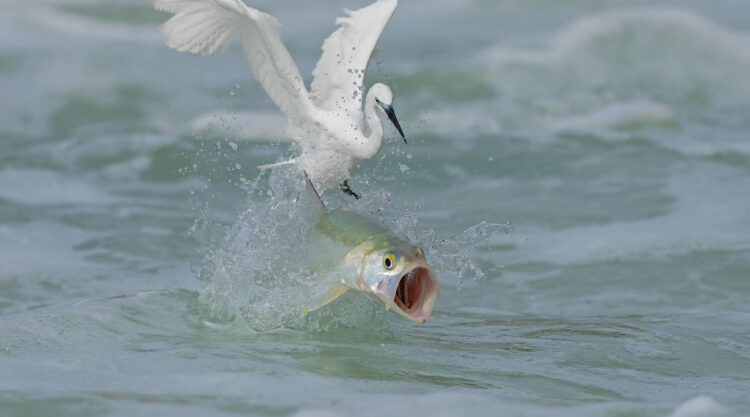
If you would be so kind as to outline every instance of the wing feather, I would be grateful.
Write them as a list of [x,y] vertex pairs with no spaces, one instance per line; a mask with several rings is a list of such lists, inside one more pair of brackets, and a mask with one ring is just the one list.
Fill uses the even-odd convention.
[[270,15],[246,6],[241,0],[154,0],[152,4],[155,9],[174,13],[172,17],[160,26],[160,30],[165,36],[166,45],[177,50],[209,55],[217,51],[224,52],[236,37],[240,36],[245,57],[254,75],[270,99],[286,114],[292,119],[307,113],[311,105],[307,91],[298,69],[280,37],[280,23]]
[[338,18],[336,22],[340,27],[323,42],[322,55],[313,72],[310,96],[314,103],[325,110],[340,111],[356,120],[361,118],[364,75],[376,43],[396,8],[398,0],[378,0],[372,4],[355,11],[345,10],[346,16]]

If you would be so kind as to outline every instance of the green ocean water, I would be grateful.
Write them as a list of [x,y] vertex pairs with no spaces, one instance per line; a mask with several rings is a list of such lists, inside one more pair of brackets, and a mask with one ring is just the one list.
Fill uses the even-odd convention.
[[[365,82],[390,84],[408,145],[388,126],[381,154],[361,165],[349,184],[364,196],[358,202],[334,191],[324,196],[329,206],[345,206],[371,215],[424,247],[441,280],[441,298],[426,325],[411,324],[353,293],[302,319],[298,314],[311,274],[306,268],[302,241],[310,209],[290,196],[290,170],[264,174],[254,167],[294,155],[283,130],[286,123],[251,76],[238,45],[208,58],[168,50],[156,28],[168,15],[151,10],[146,2],[46,0],[0,2],[0,416],[196,415],[343,416],[355,415],[666,416],[746,416],[750,407],[750,4],[737,1],[402,1],[378,45]],[[283,38],[308,82],[322,43],[342,9],[363,7],[367,1],[263,2],[249,2],[280,19]]]

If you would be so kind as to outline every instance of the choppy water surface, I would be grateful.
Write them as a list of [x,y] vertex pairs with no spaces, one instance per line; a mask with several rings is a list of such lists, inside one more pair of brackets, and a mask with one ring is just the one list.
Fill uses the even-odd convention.
[[[281,118],[248,73],[239,48],[208,58],[177,53],[164,47],[155,27],[168,16],[150,10],[144,2],[62,1],[0,1],[0,415],[387,415],[670,416],[744,415],[750,407],[750,7],[738,1],[568,1],[447,1],[403,0],[380,43],[367,82],[385,81],[394,88],[398,113],[411,144],[403,146],[392,132],[379,157],[362,165],[350,184],[365,197],[356,203],[334,193],[325,197],[332,206],[348,205],[371,214],[425,246],[440,275],[442,293],[432,319],[424,326],[408,323],[353,293],[302,319],[296,310],[314,276],[307,270],[300,241],[309,215],[284,171],[262,176],[254,166],[289,155]],[[285,40],[304,74],[310,73],[340,8],[364,6],[364,1],[265,2],[251,2],[280,18]]]

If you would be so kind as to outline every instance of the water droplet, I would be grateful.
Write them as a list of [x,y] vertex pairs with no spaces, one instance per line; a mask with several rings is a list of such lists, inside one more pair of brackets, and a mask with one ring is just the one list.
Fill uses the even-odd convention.
[[232,149],[236,151],[238,148],[238,144],[234,142],[231,142],[231,140],[228,144]]

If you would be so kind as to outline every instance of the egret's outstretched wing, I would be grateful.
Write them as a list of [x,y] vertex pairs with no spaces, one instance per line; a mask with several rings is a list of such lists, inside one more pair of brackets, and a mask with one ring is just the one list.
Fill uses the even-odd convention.
[[280,24],[274,17],[247,6],[240,0],[154,0],[152,4],[154,8],[174,13],[174,16],[160,26],[160,31],[164,34],[166,45],[177,50],[208,55],[218,51],[224,52],[239,34],[247,61],[253,73],[271,100],[292,119],[301,114],[305,114],[311,104],[300,73],[279,35]]
[[322,48],[322,55],[313,72],[314,78],[312,82],[310,95],[314,103],[325,110],[340,110],[342,114],[361,119],[364,75],[377,40],[390,19],[399,0],[379,0],[369,6],[353,11],[345,10],[347,16],[338,18],[336,22],[340,27],[324,41]]

